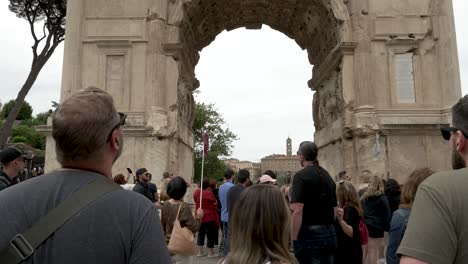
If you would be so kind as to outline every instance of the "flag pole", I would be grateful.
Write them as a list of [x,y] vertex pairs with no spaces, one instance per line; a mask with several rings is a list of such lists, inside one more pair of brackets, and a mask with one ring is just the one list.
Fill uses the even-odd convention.
[[204,163],[205,151],[203,151],[202,159],[201,172],[200,189],[200,210],[202,207],[202,202],[203,186],[204,169]]
[[200,185],[200,210],[202,207],[203,186],[204,170],[204,163],[205,155],[207,155],[208,151],[208,136],[206,132],[202,132],[203,151],[202,156],[201,172]]

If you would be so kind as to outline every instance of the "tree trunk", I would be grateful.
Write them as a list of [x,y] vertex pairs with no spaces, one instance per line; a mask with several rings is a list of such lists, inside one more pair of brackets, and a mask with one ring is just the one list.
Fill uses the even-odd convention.
[[19,113],[27,95],[32,87],[38,76],[43,67],[50,57],[46,57],[38,58],[34,64],[32,65],[31,70],[26,81],[19,92],[12,108],[9,113],[7,118],[4,123],[1,129],[0,136],[0,149],[4,149],[6,145],[8,138],[10,137],[12,128],[17,116]]

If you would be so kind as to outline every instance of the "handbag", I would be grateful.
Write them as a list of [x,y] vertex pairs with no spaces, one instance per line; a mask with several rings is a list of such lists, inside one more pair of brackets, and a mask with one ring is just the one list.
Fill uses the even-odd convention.
[[173,225],[173,229],[171,235],[168,245],[168,249],[171,254],[175,254],[179,255],[190,256],[195,254],[195,247],[194,236],[191,230],[186,227],[181,227],[179,220],[178,220],[181,207],[183,203],[182,202],[179,206],[176,218]]

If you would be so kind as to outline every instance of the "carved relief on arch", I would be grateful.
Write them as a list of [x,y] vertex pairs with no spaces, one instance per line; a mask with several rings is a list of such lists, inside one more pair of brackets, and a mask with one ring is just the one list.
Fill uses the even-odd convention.
[[176,25],[180,27],[180,40],[190,52],[200,51],[207,46],[224,30],[230,30],[241,27],[252,29],[258,29],[265,24],[295,40],[300,47],[308,50],[311,64],[318,65],[323,61],[332,48],[342,41],[350,41],[352,37],[351,22],[347,7],[342,0],[310,0],[292,1],[258,0],[173,0],[169,3],[168,20],[170,25]]

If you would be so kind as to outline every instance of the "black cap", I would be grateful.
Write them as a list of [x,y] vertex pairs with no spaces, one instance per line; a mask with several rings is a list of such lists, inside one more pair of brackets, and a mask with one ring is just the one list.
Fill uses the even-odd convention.
[[141,168],[135,171],[137,177],[138,176],[139,176],[147,172],[147,169],[145,168]]
[[25,158],[26,156],[22,151],[16,148],[11,147],[7,147],[9,148],[5,148],[1,153],[0,151],[0,161],[2,164],[6,164],[20,157],[21,157]]

